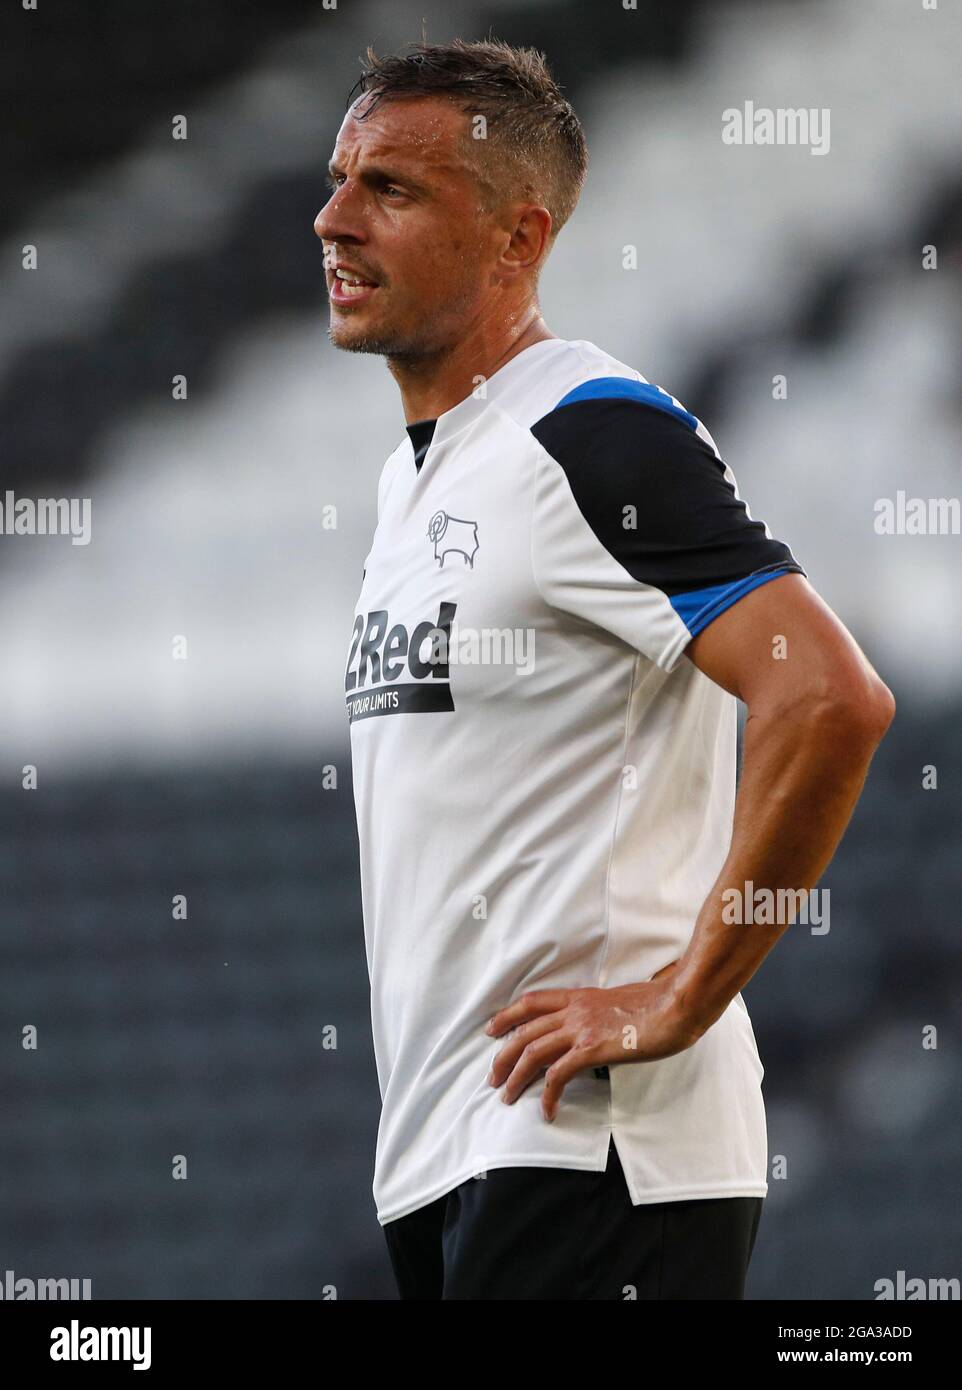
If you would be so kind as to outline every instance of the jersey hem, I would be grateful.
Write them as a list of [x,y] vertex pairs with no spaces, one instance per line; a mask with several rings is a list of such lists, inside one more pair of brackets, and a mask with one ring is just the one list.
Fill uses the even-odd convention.
[[[376,1216],[381,1227],[409,1215],[452,1191],[464,1182],[480,1173],[508,1167],[564,1169],[601,1172],[606,1171],[609,1140],[606,1136],[604,1153],[600,1161],[558,1161],[557,1156],[540,1155],[506,1156],[491,1160],[479,1160],[460,1175],[436,1185],[410,1203],[388,1213],[380,1209]],[[713,1199],[722,1196],[767,1197],[768,1183],[738,1179],[717,1183],[647,1189],[639,1193],[625,1171],[628,1192],[633,1205],[646,1205],[681,1200]]]
[[739,1180],[732,1181],[708,1186],[704,1185],[659,1189],[636,1196],[633,1192],[629,1181],[628,1189],[632,1199],[632,1205],[647,1205],[672,1201],[709,1199],[721,1197],[767,1197],[768,1183],[746,1183]]

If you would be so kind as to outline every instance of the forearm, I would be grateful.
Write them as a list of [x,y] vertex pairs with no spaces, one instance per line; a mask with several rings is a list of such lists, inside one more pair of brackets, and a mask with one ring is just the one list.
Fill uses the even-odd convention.
[[725,863],[698,916],[692,937],[672,976],[677,1009],[691,1023],[695,1039],[714,1023],[790,924],[791,917],[767,925],[754,922],[736,904],[744,905],[746,892],[769,889],[777,896],[780,889],[807,892],[815,885],[834,854],[860,795],[872,756],[888,720],[866,716],[829,701],[821,706],[804,705],[788,710],[777,708],[750,715],[745,726],[742,778],[736,800],[732,843]]

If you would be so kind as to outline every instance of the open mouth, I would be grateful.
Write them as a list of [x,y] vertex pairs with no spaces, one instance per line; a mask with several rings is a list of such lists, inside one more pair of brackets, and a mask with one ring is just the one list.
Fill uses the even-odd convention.
[[351,270],[339,269],[335,271],[330,289],[330,296],[333,303],[340,304],[353,304],[369,297],[378,287],[375,282],[367,280]]

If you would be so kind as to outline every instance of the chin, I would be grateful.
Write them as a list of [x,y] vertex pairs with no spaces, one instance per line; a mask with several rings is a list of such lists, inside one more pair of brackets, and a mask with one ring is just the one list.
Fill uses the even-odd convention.
[[383,335],[363,324],[332,316],[328,331],[329,339],[334,346],[347,351],[370,352],[382,351],[375,344],[381,341]]
[[329,339],[336,348],[349,351],[395,357],[420,356],[424,354],[425,346],[417,333],[393,330],[383,325],[370,325],[332,317],[328,332]]

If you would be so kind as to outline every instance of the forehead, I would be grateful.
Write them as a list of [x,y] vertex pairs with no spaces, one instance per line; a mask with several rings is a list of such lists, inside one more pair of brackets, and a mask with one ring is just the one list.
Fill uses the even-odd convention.
[[444,174],[467,171],[468,166],[461,150],[469,118],[450,101],[431,97],[413,97],[384,100],[364,119],[358,120],[355,113],[363,114],[367,106],[363,95],[352,106],[344,118],[336,139],[333,162],[339,164],[348,159],[358,158],[401,166],[424,173]]

